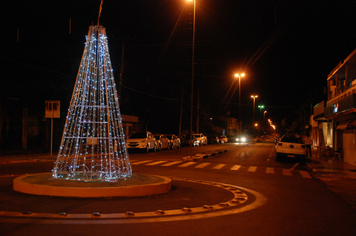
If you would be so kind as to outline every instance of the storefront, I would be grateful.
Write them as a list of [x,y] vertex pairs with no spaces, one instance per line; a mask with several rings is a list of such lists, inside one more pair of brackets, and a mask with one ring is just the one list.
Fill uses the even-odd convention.
[[344,161],[351,164],[356,165],[356,93],[353,93],[340,99],[335,103],[331,104],[325,108],[325,114],[324,112],[325,119],[332,122],[332,147],[334,151],[338,151],[342,153]]

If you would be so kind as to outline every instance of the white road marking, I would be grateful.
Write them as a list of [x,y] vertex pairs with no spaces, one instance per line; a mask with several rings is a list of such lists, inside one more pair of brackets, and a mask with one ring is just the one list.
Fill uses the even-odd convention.
[[267,167],[266,169],[266,173],[269,174],[275,174],[275,172],[274,168],[270,167]]
[[296,163],[290,170],[294,170],[299,164],[300,163]]
[[187,163],[177,166],[180,167],[186,167],[197,163],[195,162],[187,162]]
[[283,175],[290,176],[292,176],[291,170],[287,169],[282,169],[282,171]]
[[174,161],[176,162],[172,162],[161,165],[163,166],[171,166],[182,162],[180,161]]
[[166,162],[168,161],[157,161],[155,162],[154,162],[146,164],[146,165],[150,165],[151,166],[161,164]]
[[247,170],[247,171],[252,172],[256,172],[257,168],[257,166],[250,166]]
[[[135,160],[131,160],[131,165],[137,165],[144,164],[148,166],[152,166],[157,165],[163,164],[161,166],[171,166],[176,164],[183,163],[180,161],[176,161],[165,163],[168,161],[159,161],[147,160],[141,161]],[[282,169],[282,174],[286,176],[293,176],[292,171],[296,168],[299,163],[297,163],[290,169]],[[305,178],[312,179],[312,176],[308,173],[310,172],[300,170],[299,172],[302,177]],[[209,163],[205,162],[195,166],[195,168],[199,168],[201,169],[206,167],[212,164],[213,163]],[[266,169],[265,173],[268,174],[275,174],[275,168],[273,167],[266,167]],[[177,167],[187,167],[196,164],[196,162],[187,162],[180,165]],[[249,172],[256,172],[257,170],[257,166],[249,166],[247,170]],[[222,169],[227,164],[218,164],[211,168],[214,169]],[[241,166],[242,165],[234,165],[229,169],[235,171],[240,170]],[[7,175],[3,176],[0,176],[0,178],[8,177],[12,177],[12,175]]]
[[137,165],[147,163],[153,161],[151,160],[144,160],[146,161],[141,161],[133,163],[130,164],[132,165]]
[[299,171],[303,178],[307,178],[312,179],[312,178],[308,172],[306,171]]
[[211,164],[212,163],[203,163],[199,165],[194,168],[203,168]]
[[219,164],[215,166],[211,169],[220,169],[226,165],[227,164]]
[[241,166],[242,165],[235,165],[229,170],[239,170]]

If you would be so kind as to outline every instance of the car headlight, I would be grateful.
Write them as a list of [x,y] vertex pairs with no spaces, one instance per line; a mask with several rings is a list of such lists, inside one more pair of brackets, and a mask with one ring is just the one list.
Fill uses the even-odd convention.
[[241,141],[244,142],[246,141],[246,138],[241,138]]
[[236,138],[236,141],[239,141],[239,138]]
[[144,140],[140,141],[140,143],[145,143],[146,141],[147,140]]

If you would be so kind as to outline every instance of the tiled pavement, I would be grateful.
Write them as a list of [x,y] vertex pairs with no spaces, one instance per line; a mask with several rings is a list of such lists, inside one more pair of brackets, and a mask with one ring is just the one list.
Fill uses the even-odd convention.
[[356,166],[336,159],[325,159],[324,157],[318,158],[315,151],[307,164],[312,171],[314,176],[323,182],[327,188],[335,193],[341,197],[350,204],[356,209]]

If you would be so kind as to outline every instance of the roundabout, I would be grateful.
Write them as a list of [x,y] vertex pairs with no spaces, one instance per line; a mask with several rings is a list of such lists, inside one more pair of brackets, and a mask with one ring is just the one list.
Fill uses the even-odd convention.
[[[153,210],[146,205],[147,211],[139,211],[138,209],[119,212],[102,212],[94,211],[90,213],[86,212],[73,212],[62,211],[57,213],[49,212],[42,212],[26,211],[22,212],[14,211],[0,211],[0,221],[15,223],[58,224],[110,224],[133,223],[164,222],[188,220],[200,219],[224,216],[241,213],[255,209],[267,203],[267,198],[262,194],[250,189],[234,185],[216,182],[172,177],[168,179],[174,181],[173,186],[177,186],[175,191],[179,191],[185,196],[190,194],[194,197],[202,194],[200,193],[189,193],[181,190],[181,185],[189,184],[193,187],[189,189],[199,189],[203,188],[210,191],[214,195],[218,194],[222,201],[212,204],[207,199],[203,202],[199,196],[199,200],[194,202],[195,206],[189,206],[185,207],[180,204],[176,204],[177,208],[171,209],[164,209],[164,208]],[[167,194],[163,194],[161,199],[153,199],[153,201],[163,201]],[[113,204],[110,201],[116,198],[108,198],[107,205]],[[122,202],[123,198],[118,198],[115,204]],[[170,197],[177,197],[174,192]],[[143,200],[148,198],[137,198]],[[63,201],[68,200],[65,197]],[[128,198],[131,199],[138,199],[136,198]]]
[[51,173],[39,173],[41,174],[25,175],[15,178],[13,184],[14,190],[20,192],[28,194],[65,197],[78,197],[82,198],[105,197],[139,197],[167,193],[171,188],[171,179],[162,176],[152,175],[135,174],[131,177],[124,180],[120,180],[113,182],[106,182],[102,181],[98,182],[70,181],[72,180],[53,179]]

